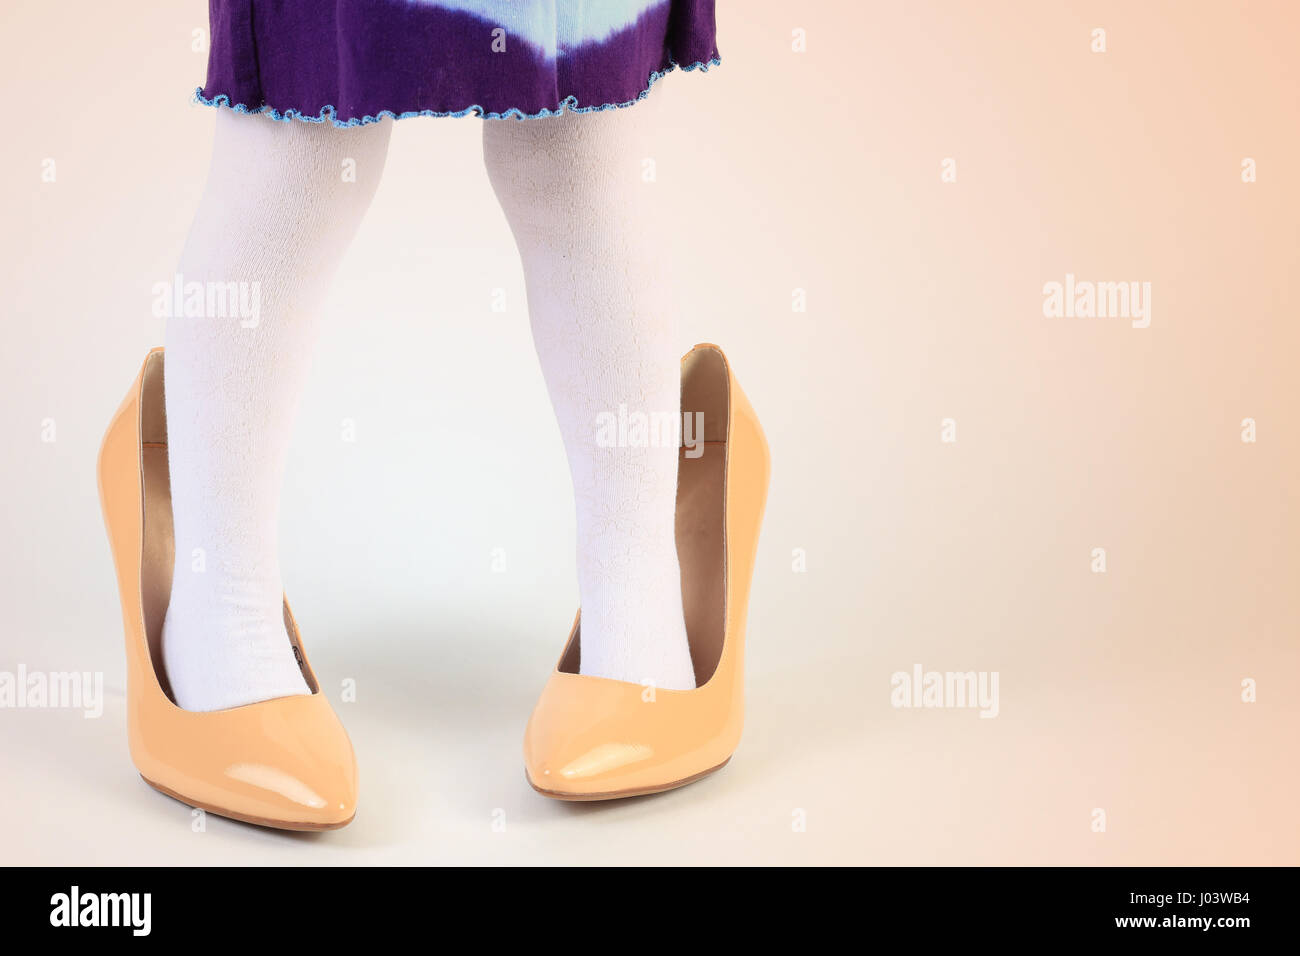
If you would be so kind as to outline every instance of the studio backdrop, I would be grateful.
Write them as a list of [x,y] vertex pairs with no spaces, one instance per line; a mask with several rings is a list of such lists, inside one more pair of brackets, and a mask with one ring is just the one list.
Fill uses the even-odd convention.
[[[333,282],[290,453],[280,530],[285,583],[323,688],[355,743],[362,778],[358,816],[348,829],[309,840],[209,817],[199,833],[189,808],[145,788],[127,759],[122,618],[94,478],[100,438],[147,349],[164,341],[157,289],[171,283],[208,167],[215,113],[190,101],[208,62],[207,4],[145,0],[130,5],[7,3],[0,15],[0,84],[6,104],[0,166],[5,343],[0,352],[0,578],[4,592],[0,666],[14,692],[0,711],[0,809],[8,863],[515,863],[1294,864],[1300,860],[1294,742],[1300,719],[1300,508],[1297,504],[1300,209],[1300,12],[1292,2],[719,2],[720,66],[664,78],[665,132],[643,158],[643,187],[665,214],[682,353],[701,341],[723,345],[768,435],[773,471],[748,617],[744,740],[725,771],[671,794],[595,806],[542,800],[524,780],[519,739],[577,608],[572,498],[564,453],[534,352],[519,256],[483,169],[480,118],[396,122],[383,183]],[[39,706],[18,675],[97,674],[103,691],[80,707]]]

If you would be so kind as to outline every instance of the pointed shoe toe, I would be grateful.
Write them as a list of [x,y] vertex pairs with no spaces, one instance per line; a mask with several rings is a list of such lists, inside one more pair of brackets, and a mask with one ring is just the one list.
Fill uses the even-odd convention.
[[131,722],[131,755],[144,780],[156,789],[194,807],[253,824],[294,830],[327,830],[347,825],[355,814],[357,802],[357,770],[352,746],[343,726],[325,698],[319,693],[279,698],[222,711],[192,712],[175,708]]
[[725,765],[739,740],[740,727],[711,692],[654,690],[637,684],[557,671],[548,682],[525,730],[525,769],[529,783],[543,795],[568,800],[601,800],[659,792],[687,784]]

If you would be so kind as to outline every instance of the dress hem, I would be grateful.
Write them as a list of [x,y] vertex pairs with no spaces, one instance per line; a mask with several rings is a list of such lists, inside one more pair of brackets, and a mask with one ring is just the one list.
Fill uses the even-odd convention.
[[578,113],[589,113],[630,107],[645,98],[658,80],[675,70],[686,72],[698,70],[705,72],[721,63],[720,55],[715,54],[708,60],[697,60],[685,66],[671,60],[666,69],[650,72],[645,88],[634,98],[623,102],[584,106],[578,105],[577,96],[572,94],[559,101],[555,109],[545,108],[530,114],[514,107],[502,111],[490,111],[479,105],[471,105],[462,109],[443,111],[427,109],[398,112],[385,109],[376,114],[339,120],[335,106],[325,105],[314,116],[291,107],[280,110],[266,103],[254,108],[242,103],[232,104],[229,95],[219,93],[211,97],[204,96],[202,87],[195,89],[194,101],[206,106],[231,108],[236,113],[268,115],[272,120],[286,122],[294,120],[311,123],[329,122],[338,129],[377,123],[386,118],[398,120],[417,117],[457,118],[471,116],[489,120],[510,119],[534,119],[561,115],[567,112]]

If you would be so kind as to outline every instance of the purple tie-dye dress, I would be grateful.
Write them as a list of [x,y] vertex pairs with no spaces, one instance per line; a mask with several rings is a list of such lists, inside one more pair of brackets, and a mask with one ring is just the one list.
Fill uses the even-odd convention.
[[283,118],[354,126],[387,117],[474,115],[491,119],[548,116],[566,110],[585,112],[633,104],[663,74],[674,68],[705,69],[719,62],[715,36],[714,0],[210,0],[211,44],[206,85],[196,93],[200,102]]

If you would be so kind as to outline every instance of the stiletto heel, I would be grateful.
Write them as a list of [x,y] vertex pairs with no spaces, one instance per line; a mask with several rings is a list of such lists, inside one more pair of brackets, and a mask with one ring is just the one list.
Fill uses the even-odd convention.
[[740,740],[743,720],[743,650],[749,592],[768,484],[770,459],[764,434],[721,349],[699,344],[682,360],[682,412],[703,414],[703,454],[683,447],[679,463],[676,533],[686,624],[698,686],[692,690],[655,690],[636,684],[580,674],[580,612],[573,625],[567,645],[530,718],[524,740],[525,771],[530,784],[545,796],[566,800],[601,800],[648,794],[683,786],[718,770],[728,762]]
[[124,621],[128,684],[128,736],[132,759],[144,780],[154,788],[191,806],[248,823],[290,830],[327,830],[347,825],[355,814],[357,791],[356,763],[350,740],[319,686],[303,651],[297,627],[286,601],[284,611],[287,630],[311,694],[279,698],[219,711],[195,712],[178,708],[172,700],[161,656],[161,631],[170,595],[174,550],[163,383],[164,349],[153,349],[105,433],[98,460],[100,498],[117,573]]

